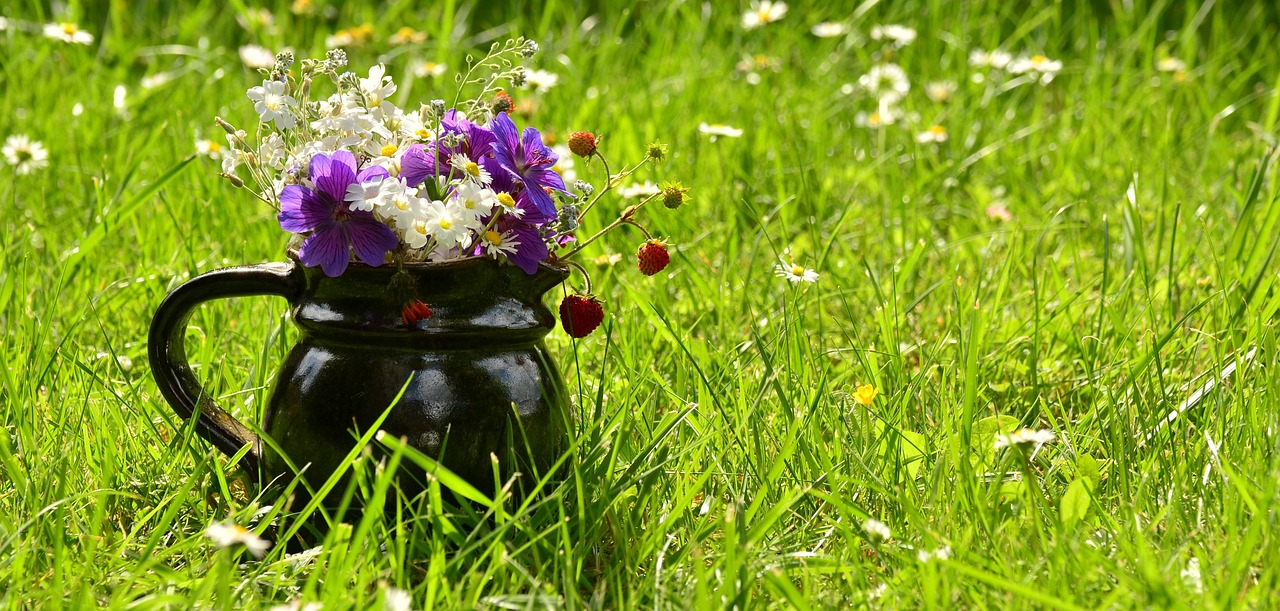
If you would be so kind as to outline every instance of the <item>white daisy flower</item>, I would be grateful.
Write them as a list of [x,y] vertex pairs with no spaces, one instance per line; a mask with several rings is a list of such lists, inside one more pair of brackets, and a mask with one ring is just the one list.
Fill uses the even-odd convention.
[[418,189],[408,187],[400,180],[385,180],[381,182],[379,195],[372,200],[373,208],[382,218],[391,220],[396,226],[406,231],[412,228],[416,219],[422,218],[425,213],[427,200],[418,197]]
[[261,558],[267,549],[271,547],[271,543],[259,537],[240,525],[232,523],[213,523],[206,529],[205,535],[221,548],[226,548],[238,544],[244,545],[247,550],[257,558]]
[[1189,588],[1198,593],[1203,592],[1203,585],[1199,559],[1194,556],[1187,561],[1186,567],[1180,573],[1182,580]]
[[957,88],[956,82],[951,81],[937,81],[926,84],[925,89],[926,95],[933,101],[939,103],[944,103],[950,100]]
[[874,66],[865,74],[859,78],[859,85],[867,92],[885,104],[891,105],[903,99],[910,89],[910,82],[904,70],[896,64],[880,64]]
[[945,142],[948,137],[946,129],[940,125],[933,125],[925,130],[916,134],[915,139],[917,143],[938,143]]
[[410,592],[392,587],[384,589],[384,611],[410,611],[412,604],[412,597]]
[[93,35],[80,29],[77,24],[68,22],[52,23],[43,25],[43,35],[48,38],[68,43],[88,45],[93,43],[94,39]]
[[870,113],[864,112],[860,112],[855,115],[855,124],[860,127],[875,129],[894,124],[899,117],[897,111],[891,108],[886,105],[882,105],[881,109]]
[[495,196],[495,200],[498,207],[500,207],[503,213],[518,218],[522,216],[524,211],[516,206],[516,201],[510,193],[504,192],[498,192]]
[[620,187],[616,190],[619,196],[625,198],[641,198],[653,195],[659,193],[661,190],[657,185],[649,181],[637,184],[635,183]]
[[415,77],[422,78],[431,77],[433,78],[441,76],[447,71],[447,65],[443,63],[439,63],[432,61],[425,61],[415,65],[414,70]]
[[1170,57],[1166,57],[1159,60],[1156,65],[1156,70],[1163,72],[1180,72],[1185,71],[1186,67],[1185,62],[1177,58]]
[[371,180],[363,182],[352,182],[347,188],[344,201],[348,203],[351,210],[372,211],[376,205],[375,200],[381,195],[383,182],[399,182],[391,177],[377,180]]
[[877,40],[888,40],[892,42],[894,47],[901,48],[911,44],[917,38],[917,33],[915,29],[900,25],[894,24],[878,25],[872,28],[870,34],[872,39]]
[[1004,69],[1012,60],[1012,56],[1007,52],[997,49],[990,51],[976,49],[970,53],[969,62],[971,66],[983,68],[986,67],[997,69]]
[[437,244],[445,249],[449,249],[464,245],[471,230],[469,224],[459,208],[447,205],[443,202],[437,200],[428,202],[421,220],[425,223],[427,233],[436,240]]
[[125,115],[127,111],[127,96],[128,92],[126,87],[122,84],[116,86],[113,92],[113,107],[119,115]]
[[775,275],[785,279],[794,284],[803,282],[810,283],[814,283],[819,279],[819,274],[815,271],[804,267],[796,263],[787,261],[786,258],[781,258],[780,263],[775,266]]
[[547,91],[558,84],[559,76],[554,73],[539,69],[534,69],[525,71],[526,80],[525,87],[532,87],[539,93]]
[[488,184],[492,179],[490,173],[481,165],[464,154],[460,153],[455,153],[450,159],[450,164],[464,175],[465,179],[469,182],[475,182],[479,184]]
[[195,149],[197,155],[216,160],[221,160],[223,156],[224,148],[220,143],[212,140],[203,138],[197,132],[195,142]]
[[1008,70],[1015,74],[1030,74],[1039,76],[1039,81],[1043,84],[1050,83],[1063,66],[1061,61],[1050,59],[1043,55],[1034,55],[1029,57],[1021,57],[1009,63]]
[[951,558],[952,552],[950,546],[943,546],[935,550],[919,550],[917,553],[917,559],[923,563],[928,563],[932,561],[945,561]]
[[27,175],[48,166],[48,153],[41,142],[33,140],[22,134],[15,134],[7,137],[0,151],[9,165],[13,166],[16,174]]
[[788,11],[788,5],[784,2],[773,2],[769,0],[752,0],[749,11],[742,16],[741,24],[744,29],[750,30],[782,19]]
[[246,92],[249,99],[255,102],[255,109],[263,123],[274,122],[278,128],[285,129],[293,128],[295,124],[295,118],[289,108],[296,106],[296,100],[287,94],[287,85],[283,82],[268,80],[264,80],[261,86],[251,88]]
[[743,136],[744,130],[723,124],[710,124],[703,122],[698,126],[698,131],[703,134],[708,136],[713,143],[719,137],[737,138]]
[[242,46],[238,49],[238,55],[246,67],[253,69],[272,69],[275,65],[275,54],[268,49],[259,45],[253,44]]
[[838,22],[823,22],[815,25],[811,28],[811,32],[814,36],[822,38],[830,38],[844,35],[848,30],[845,24]]
[[9,22],[7,18],[0,16],[0,32],[5,31],[9,28]]
[[865,533],[872,539],[878,542],[891,539],[891,529],[881,521],[871,518],[865,521],[862,526]]
[[1034,430],[1027,428],[1021,428],[1009,435],[996,435],[994,445],[996,450],[1014,446],[1025,446],[1030,445],[1037,449],[1041,446],[1054,441],[1056,437],[1052,431],[1046,430]]
[[268,611],[322,611],[324,605],[319,602],[315,602],[303,603],[300,599],[296,599],[286,604],[273,606]]
[[486,254],[496,256],[500,254],[507,255],[515,253],[520,244],[518,238],[510,231],[500,233],[493,230],[489,230],[482,234],[480,244],[483,248]]

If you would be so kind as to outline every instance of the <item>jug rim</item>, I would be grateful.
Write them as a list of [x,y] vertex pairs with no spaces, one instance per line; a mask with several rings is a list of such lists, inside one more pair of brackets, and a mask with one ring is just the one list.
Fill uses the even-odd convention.
[[[408,270],[446,270],[452,268],[461,268],[486,262],[501,265],[502,261],[496,258],[487,256],[473,256],[443,261],[424,261],[402,262],[403,267]],[[371,271],[386,270],[394,271],[396,266],[387,262],[377,266],[369,265],[357,259],[348,262],[348,270],[354,269]],[[553,264],[548,260],[538,261],[538,271],[559,274],[569,274],[571,269],[567,264],[562,266]],[[303,264],[299,256],[299,249],[295,246],[291,246],[286,249],[286,257],[292,262],[305,269],[313,269]],[[519,270],[514,264],[507,262],[513,268]],[[538,273],[524,275],[533,276]]]

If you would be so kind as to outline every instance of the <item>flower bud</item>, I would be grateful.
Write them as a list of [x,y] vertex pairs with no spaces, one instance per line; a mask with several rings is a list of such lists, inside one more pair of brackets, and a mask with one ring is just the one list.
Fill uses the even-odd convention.
[[233,126],[224,120],[220,117],[215,117],[214,119],[216,124],[221,128],[228,134],[233,136],[237,134],[237,129]]
[[582,193],[584,197],[590,197],[594,192],[594,186],[583,180],[577,180],[574,185],[575,189]]
[[669,209],[675,209],[683,205],[687,202],[687,195],[688,189],[683,187],[680,182],[675,182],[664,185],[662,192],[662,197],[663,205]]

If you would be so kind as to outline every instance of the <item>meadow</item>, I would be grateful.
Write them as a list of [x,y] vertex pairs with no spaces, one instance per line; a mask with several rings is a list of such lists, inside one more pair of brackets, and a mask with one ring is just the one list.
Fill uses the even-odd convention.
[[[759,4],[682,2],[398,3],[208,1],[8,3],[0,14],[0,362],[0,606],[7,608],[892,608],[1274,608],[1280,604],[1278,517],[1280,472],[1276,318],[1280,206],[1274,159],[1280,115],[1280,12],[1264,3],[1163,0],[1068,2],[942,1]],[[451,96],[465,58],[518,35],[539,43],[530,84],[509,90],[522,116],[562,143],[573,130],[594,131],[614,167],[661,139],[669,154],[618,185],[635,189],[677,180],[690,190],[684,207],[645,210],[647,227],[671,242],[671,265],[651,278],[636,274],[637,232],[615,231],[583,251],[607,315],[601,329],[577,341],[556,330],[547,339],[572,391],[574,448],[540,493],[522,501],[459,501],[494,495],[445,478],[400,511],[356,518],[286,506],[246,485],[232,461],[195,436],[161,398],[147,365],[147,327],[162,298],[186,279],[223,266],[283,260],[288,239],[272,209],[218,175],[226,140],[214,117],[250,127],[259,119],[244,92],[263,80],[251,64],[288,46],[302,59],[341,45],[358,73],[383,62],[404,106]],[[222,300],[195,313],[186,346],[202,382],[246,421],[255,421],[296,332],[282,299]],[[334,525],[309,549],[275,544],[259,558],[243,545],[220,545],[209,526],[237,524],[271,539],[320,519]],[[396,496],[386,472],[368,471],[356,496]],[[578,158],[560,170],[602,187],[602,164]],[[617,195],[599,205],[613,215],[636,200]]]

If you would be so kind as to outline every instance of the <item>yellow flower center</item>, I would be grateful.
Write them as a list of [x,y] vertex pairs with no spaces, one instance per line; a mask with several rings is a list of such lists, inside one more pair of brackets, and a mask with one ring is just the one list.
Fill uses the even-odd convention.
[[503,192],[498,193],[496,197],[498,202],[504,206],[509,208],[515,206],[515,201],[509,193]]
[[68,35],[72,35],[78,32],[78,26],[73,23],[61,23],[60,26],[63,33]]
[[468,161],[465,165],[465,171],[470,175],[474,177],[480,177],[480,166],[476,162],[472,161]]
[[[407,211],[408,207],[408,199],[398,198],[394,202],[394,206],[401,211]],[[422,225],[425,227],[425,224]]]
[[875,112],[870,114],[867,119],[868,125],[875,126],[881,125],[883,120],[879,112]]
[[490,230],[485,232],[484,239],[495,246],[500,246],[502,242],[502,236],[494,230]]
[[935,135],[946,135],[946,129],[939,125],[934,125],[929,127],[927,131]]
[[447,231],[450,230],[452,226],[452,222],[446,219],[441,219],[439,222],[439,227],[443,230]]
[[1045,63],[1049,59],[1043,55],[1036,55],[1032,57],[1031,56],[1030,60],[1033,64],[1038,65]]
[[792,269],[790,270],[792,275],[797,276],[803,276],[806,270],[803,266],[797,265],[793,265]]
[[420,128],[414,133],[418,138],[423,140],[427,140],[431,138],[432,134],[430,131],[425,128]]
[[419,220],[414,223],[414,230],[418,233],[422,235],[426,235],[427,231],[427,226],[425,221]]
[[388,144],[383,146],[380,151],[382,156],[390,156],[395,154],[398,149],[396,145],[392,144]]
[[214,152],[219,152],[222,150],[222,146],[216,142],[208,141],[208,147],[209,151]]

